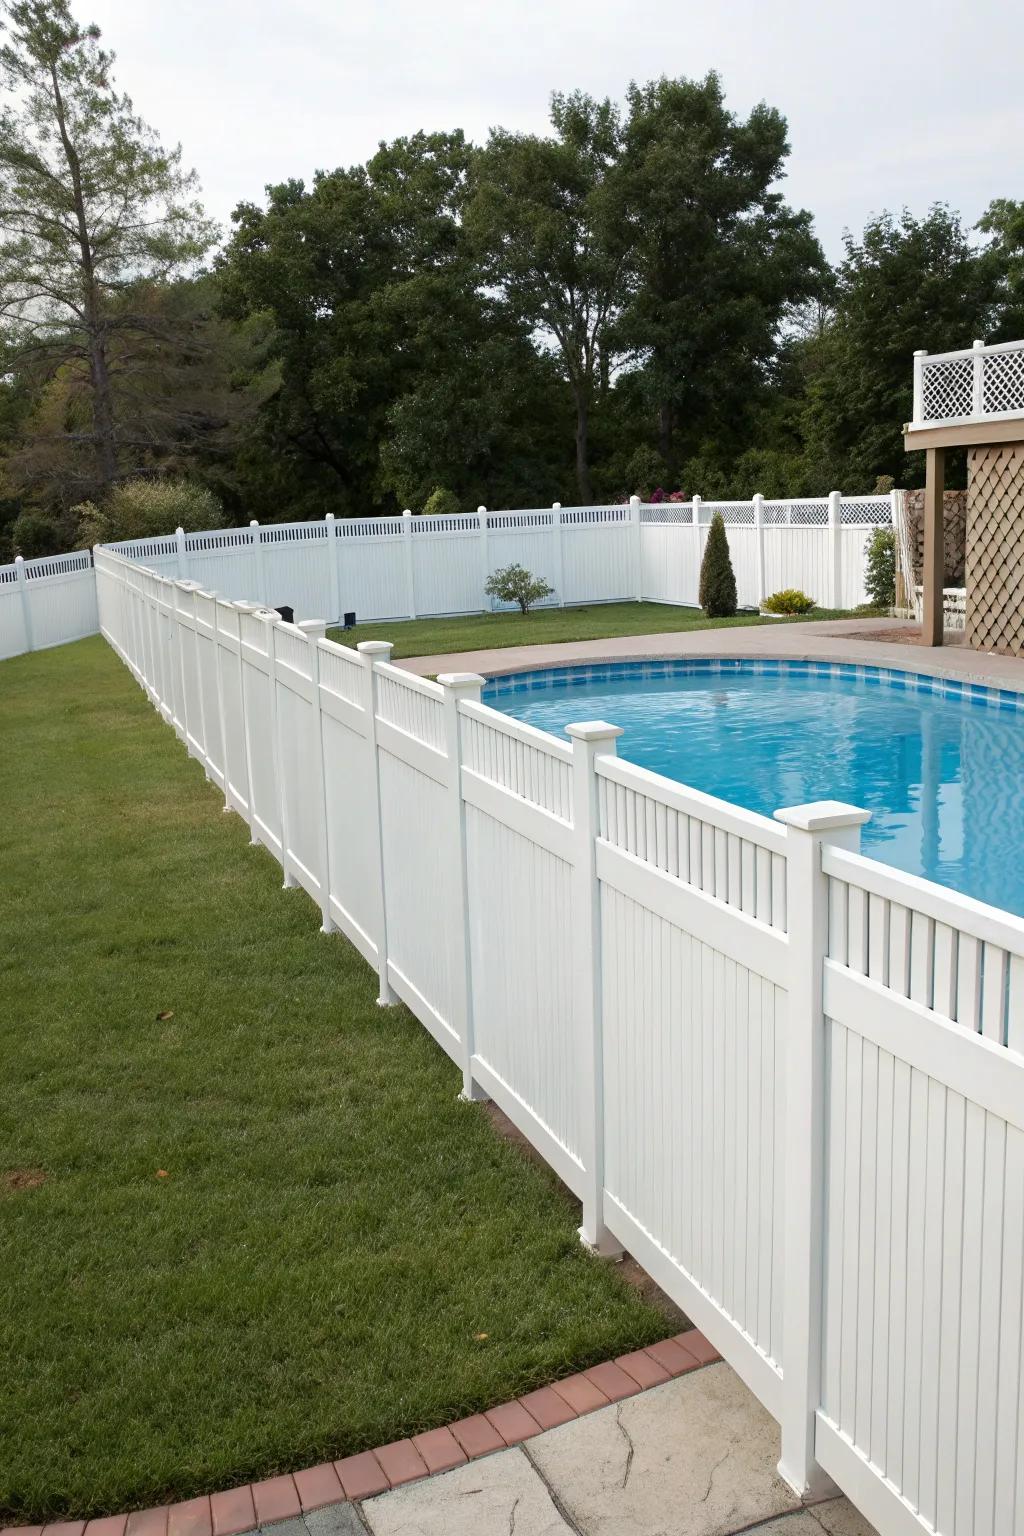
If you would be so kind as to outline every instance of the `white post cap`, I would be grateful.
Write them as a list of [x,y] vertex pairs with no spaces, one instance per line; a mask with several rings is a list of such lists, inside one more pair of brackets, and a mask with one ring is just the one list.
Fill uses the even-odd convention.
[[296,627],[312,638],[321,638],[326,635],[327,621],[322,619],[307,619],[299,622]]
[[863,825],[871,819],[871,812],[839,801],[827,800],[778,809],[774,813],[774,819],[794,828],[808,832],[816,832]]
[[466,672],[464,673],[445,673],[436,675],[438,683],[444,687],[454,689],[462,689],[480,687],[485,683],[484,677],[476,673]]
[[362,654],[372,657],[391,653],[394,643],[380,640],[357,642],[357,650]]
[[566,733],[575,740],[586,742],[592,742],[617,738],[623,734],[623,728],[604,721],[590,721],[567,724],[565,728]]

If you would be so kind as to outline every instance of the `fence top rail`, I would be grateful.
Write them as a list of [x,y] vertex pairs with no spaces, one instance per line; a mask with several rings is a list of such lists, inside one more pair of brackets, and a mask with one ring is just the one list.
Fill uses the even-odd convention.
[[388,679],[397,684],[436,702],[443,702],[444,690],[441,685],[429,679],[422,678],[393,664],[377,660],[374,664],[374,671],[380,676]]
[[670,808],[746,840],[775,853],[786,854],[787,835],[782,826],[758,814],[695,789],[616,756],[601,756],[596,759],[596,770],[598,775],[625,788],[647,795]]
[[858,887],[867,892],[892,901],[990,945],[995,945],[1013,954],[1024,956],[1024,920],[1010,913],[860,854],[827,845],[822,849],[822,869],[825,874]]
[[317,641],[319,649],[339,657],[352,665],[363,667],[361,655],[354,649],[324,637]]
[[986,356],[1024,350],[1024,340],[1013,340],[1008,342],[986,344],[948,352],[936,353],[921,352],[925,365],[970,359],[979,353]]
[[514,719],[484,703],[469,699],[459,700],[459,710],[461,714],[506,736],[547,753],[551,756],[567,763],[572,761],[573,754],[571,746],[542,729]]

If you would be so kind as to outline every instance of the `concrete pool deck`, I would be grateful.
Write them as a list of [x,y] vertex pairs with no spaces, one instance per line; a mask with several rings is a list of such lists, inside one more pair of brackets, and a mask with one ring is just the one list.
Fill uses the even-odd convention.
[[[618,637],[598,640],[541,644],[405,658],[395,664],[420,676],[452,671],[477,672],[487,677],[535,669],[601,662],[699,657],[774,658],[876,665],[1024,692],[1024,659],[975,651],[954,643],[939,648],[923,647],[906,639],[918,627],[900,620],[861,619],[790,624],[771,624]],[[891,632],[893,641],[878,637]]]

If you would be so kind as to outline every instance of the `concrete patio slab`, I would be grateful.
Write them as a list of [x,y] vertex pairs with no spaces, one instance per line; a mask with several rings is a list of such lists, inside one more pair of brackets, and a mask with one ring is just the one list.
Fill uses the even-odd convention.
[[450,1472],[385,1494],[362,1505],[363,1516],[373,1536],[491,1536],[506,1536],[511,1530],[517,1536],[572,1536],[572,1527],[563,1519],[542,1480],[519,1447],[513,1448]]
[[874,638],[887,632],[905,636],[916,627],[901,621],[873,618],[783,625],[769,624],[720,629],[628,636],[598,640],[517,647],[400,659],[396,665],[423,676],[454,670],[479,672],[487,677],[537,668],[607,661],[719,656],[851,662],[904,669],[1011,689],[1024,690],[1024,659],[975,651],[954,643],[938,648]]
[[568,1427],[553,1430],[530,1445],[529,1454],[584,1536],[624,1536],[657,1531],[660,1536],[703,1536],[740,1529],[799,1507],[799,1501],[777,1473],[779,1442],[777,1426],[728,1366],[719,1364],[648,1391]]

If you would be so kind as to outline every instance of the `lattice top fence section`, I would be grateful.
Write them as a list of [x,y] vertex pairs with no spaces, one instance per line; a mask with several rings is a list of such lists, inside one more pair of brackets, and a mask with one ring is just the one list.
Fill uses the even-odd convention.
[[957,352],[930,355],[922,352],[915,353],[913,426],[926,426],[1011,416],[1024,416],[1024,340],[988,346],[976,341],[972,348]]

